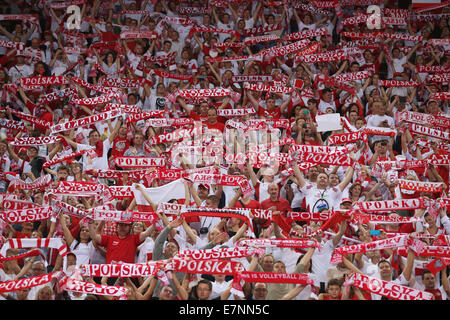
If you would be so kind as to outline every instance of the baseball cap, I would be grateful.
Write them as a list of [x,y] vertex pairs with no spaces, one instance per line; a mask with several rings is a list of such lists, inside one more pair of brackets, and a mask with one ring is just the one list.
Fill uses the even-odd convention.
[[210,186],[206,184],[199,184],[198,188],[203,188],[209,190],[210,190]]

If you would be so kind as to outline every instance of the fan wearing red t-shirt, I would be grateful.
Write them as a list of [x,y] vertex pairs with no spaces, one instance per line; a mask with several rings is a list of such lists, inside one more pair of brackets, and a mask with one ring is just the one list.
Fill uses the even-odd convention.
[[267,210],[273,211],[273,219],[280,227],[285,233],[289,233],[291,227],[286,223],[285,219],[287,218],[287,212],[292,211],[291,205],[288,200],[279,197],[279,187],[277,183],[272,183],[268,188],[269,198],[261,202],[261,208]]
[[217,109],[213,107],[210,107],[208,110],[207,114],[208,118],[206,122],[205,123],[209,130],[210,129],[216,129],[223,133],[225,129],[225,125],[217,120]]
[[146,238],[150,235],[150,230],[153,228],[147,228],[146,231],[136,234],[131,234],[131,222],[119,222],[117,225],[117,235],[112,236],[108,235],[101,235],[96,232],[93,221],[89,221],[89,231],[91,238],[97,244],[106,248],[106,264],[122,262],[127,263],[135,263],[135,256],[138,246],[143,243]]
[[282,115],[287,113],[288,107],[292,102],[292,93],[290,94],[288,99],[285,100],[281,106],[277,107],[275,103],[275,97],[269,96],[266,100],[266,108],[262,107],[259,103],[251,93],[252,92],[247,92],[247,96],[249,100],[252,104],[257,112],[258,116],[261,116],[267,118],[278,119],[282,117]]

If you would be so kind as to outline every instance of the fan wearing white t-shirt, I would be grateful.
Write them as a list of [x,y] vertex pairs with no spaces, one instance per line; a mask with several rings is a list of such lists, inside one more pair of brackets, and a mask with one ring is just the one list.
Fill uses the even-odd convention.
[[[393,268],[391,264],[388,260],[380,260],[378,263],[379,279],[388,282],[399,285],[406,286],[413,286],[414,282],[412,275],[414,265],[415,255],[414,251],[412,249],[408,249],[408,253],[406,265],[401,274],[394,280],[392,279],[393,275]],[[347,268],[356,273],[366,275],[359,269],[350,261],[344,257],[344,263]],[[382,296],[375,293],[371,293],[372,300],[381,300]]]
[[301,192],[305,195],[306,203],[309,212],[319,212],[324,209],[331,210],[336,207],[339,207],[341,197],[344,190],[350,182],[352,178],[354,169],[350,166],[343,181],[334,187],[329,188],[329,176],[325,173],[319,173],[317,177],[317,182],[316,186],[310,184],[304,179],[303,175],[300,171],[297,163],[294,163],[293,167],[295,176],[297,180]]

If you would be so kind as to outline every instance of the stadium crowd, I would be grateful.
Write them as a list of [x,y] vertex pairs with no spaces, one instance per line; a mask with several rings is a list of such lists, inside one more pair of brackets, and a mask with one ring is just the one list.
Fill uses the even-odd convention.
[[448,6],[416,7],[416,1],[344,0],[340,1],[144,0],[82,0],[60,1],[38,0],[1,0],[0,12],[0,300],[448,300],[450,296],[449,269],[450,262],[449,179],[450,132],[449,95],[449,15]]

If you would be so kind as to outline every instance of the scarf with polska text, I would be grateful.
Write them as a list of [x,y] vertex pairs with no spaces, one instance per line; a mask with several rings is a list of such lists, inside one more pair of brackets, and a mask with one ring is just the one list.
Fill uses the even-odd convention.
[[235,244],[238,246],[262,247],[266,248],[268,247],[291,248],[309,248],[314,247],[319,249],[319,252],[322,247],[320,243],[316,241],[312,240],[304,239],[266,239],[261,238],[257,239],[241,239]]
[[239,61],[247,60],[254,61],[262,61],[263,57],[259,55],[240,55],[238,56],[229,56],[231,57],[225,56],[219,56],[212,58],[208,58],[208,62],[214,63],[216,62],[220,62]]
[[428,206],[428,202],[426,198],[417,198],[413,199],[396,199],[392,200],[372,201],[358,202],[354,205],[364,212],[389,211],[406,210],[423,209]]
[[366,214],[357,212],[353,212],[353,221],[355,221],[362,224],[369,223],[369,222],[375,224],[397,224],[402,223],[400,224],[409,223],[413,223],[417,222],[422,221],[422,219],[418,217],[405,217],[387,216],[376,214]]
[[126,123],[131,123],[150,118],[158,117],[162,117],[164,115],[165,111],[163,110],[153,110],[155,111],[146,112],[134,113],[128,114],[126,119]]
[[244,29],[243,33],[245,36],[249,36],[257,34],[263,34],[269,32],[276,31],[282,29],[282,25],[280,24],[272,24],[272,25],[256,27],[247,29]]
[[250,218],[248,210],[225,208],[221,209],[217,208],[198,207],[187,207],[181,213],[182,218],[190,217],[207,216],[213,217],[232,218],[236,218],[245,222],[249,228],[253,231],[253,227],[251,221],[250,223]]
[[392,80],[379,80],[379,82],[380,86],[389,87],[417,87],[421,85],[420,82],[416,81],[410,81]]
[[395,116],[397,124],[403,121],[414,123],[422,125],[430,125],[434,127],[436,126],[446,128],[450,127],[450,117],[446,116],[440,116],[410,111],[405,111],[401,112],[397,112]]
[[231,89],[221,88],[216,88],[212,89],[179,89],[175,92],[166,96],[167,99],[171,102],[176,102],[177,97],[180,96],[184,98],[188,98],[219,97],[230,96],[232,100],[236,102],[240,99],[240,93],[235,92]]
[[88,213],[85,211],[72,206],[63,201],[54,201],[52,205],[64,213],[76,218],[83,219],[87,217],[88,217]]
[[17,189],[24,190],[29,190],[44,189],[52,182],[52,178],[50,174],[49,174],[38,177],[34,181],[30,182],[26,182],[18,178],[12,177],[14,178],[10,179],[7,177],[10,181],[10,185],[8,186],[8,190],[13,190]]
[[363,290],[386,297],[391,299],[398,300],[431,300],[434,298],[432,293],[419,290],[401,285],[395,284],[390,281],[386,281],[358,273],[354,273],[345,281],[344,286],[353,285],[351,286],[357,287]]
[[99,84],[99,86],[112,87],[124,89],[131,88],[138,88],[142,87],[146,83],[152,86],[153,84],[151,81],[144,78],[132,78],[134,79],[128,78],[102,78],[102,79]]
[[[121,110],[117,109],[112,110],[101,113],[69,121],[64,123],[58,124],[51,126],[51,134],[55,134],[61,132],[67,131],[75,128],[88,126],[101,121],[106,121],[106,120],[115,118],[123,115]],[[62,139],[58,137],[54,137],[54,138]],[[51,138],[53,137],[48,137]]]
[[18,210],[5,210],[0,213],[0,218],[12,224],[17,223],[31,222],[45,220],[53,216],[53,209],[49,205],[44,207],[39,207],[29,208]]
[[284,36],[284,40],[289,41],[293,40],[297,40],[307,38],[312,38],[314,37],[328,35],[328,30],[325,28],[318,28],[320,29],[310,30],[305,30],[293,33],[287,34]]
[[37,102],[38,107],[39,106],[43,105],[48,104],[55,101],[59,101],[66,98],[71,98],[76,95],[76,93],[75,89],[69,88],[68,88],[54,92],[49,93],[40,97]]
[[26,86],[24,87],[31,86],[54,85],[57,85],[68,84],[68,79],[63,76],[51,76],[47,77],[24,77],[19,80],[21,86]]
[[238,31],[230,29],[223,29],[211,27],[207,27],[195,26],[191,28],[187,36],[189,38],[191,38],[194,33],[202,32],[217,33],[223,33],[228,34],[237,38],[240,38],[241,35],[240,34]]
[[64,258],[69,252],[67,245],[63,242],[61,238],[9,238],[5,243],[1,249],[1,253],[5,256],[6,251],[11,248],[16,249],[41,247],[57,249],[59,253]]
[[237,75],[231,77],[231,81],[232,83],[239,82],[256,82],[263,81],[261,82],[272,81],[273,79],[274,78],[270,75]]
[[95,283],[74,279],[68,277],[60,285],[61,290],[66,290],[66,291],[82,293],[90,295],[97,295],[117,297],[121,300],[126,300],[127,296],[126,295],[129,289],[127,287],[115,286],[103,285]]
[[252,107],[250,108],[230,109],[218,109],[217,112],[218,116],[227,117],[246,116],[244,115],[251,114],[255,114],[256,112],[254,108]]
[[412,244],[412,240],[408,235],[402,236],[404,235],[380,240],[373,241],[350,246],[340,247],[334,249],[331,257],[330,264],[336,264],[343,261],[343,256],[347,254],[361,253],[365,253],[369,251],[373,251],[387,249],[396,249],[404,246],[408,247]]
[[154,69],[149,73],[153,73],[156,75],[161,78],[176,79],[174,80],[186,81],[191,82],[189,83],[194,84],[194,79],[192,75],[186,75],[171,73],[165,71]]
[[434,193],[439,193],[443,191],[443,182],[428,182],[409,180],[402,179],[398,179],[398,181],[400,189],[405,190],[410,190],[419,192]]
[[329,154],[323,153],[299,152],[298,160],[301,161],[310,162],[314,163],[330,165],[347,166],[353,166],[354,160],[347,155],[348,154],[341,155]]
[[127,222],[132,222],[143,221],[152,223],[156,223],[159,219],[154,212],[141,212],[121,211],[105,210],[95,209],[94,207],[93,213],[91,218],[94,220],[104,221]]
[[253,248],[243,247],[236,245],[235,247],[229,248],[208,249],[196,250],[187,250],[179,251],[173,259],[186,259],[199,260],[220,259],[224,259],[241,258],[253,255],[256,253],[260,254],[261,250],[257,250]]
[[79,156],[90,150],[94,150],[95,148],[91,146],[88,146],[88,148],[78,151],[62,156],[63,157],[54,158],[51,160],[46,161],[43,165],[43,168],[47,168],[52,166],[58,163],[60,163]]
[[144,179],[146,174],[148,174],[148,170],[146,169],[134,170],[119,170],[99,169],[91,169],[83,171],[85,174],[93,176],[98,178],[113,179],[121,179],[126,176],[130,179],[133,179],[140,180]]
[[131,168],[129,167],[138,168],[162,167],[166,166],[165,165],[165,158],[161,157],[143,157],[127,156],[129,157],[121,156],[123,157],[118,157],[114,158],[114,162],[118,167],[125,168]]
[[295,90],[291,87],[273,86],[269,85],[255,84],[245,83],[244,85],[244,89],[261,92],[274,93],[281,93],[286,94],[291,93]]
[[24,289],[40,286],[50,283],[54,277],[56,273],[52,273],[48,274],[15,280],[11,280],[0,282],[0,293],[12,292]]
[[55,143],[63,138],[55,136],[45,136],[43,137],[24,137],[14,138],[16,139],[11,142],[12,145],[17,146],[29,146],[46,145]]
[[215,274],[234,275],[244,269],[241,262],[213,259],[204,260],[180,259],[175,259],[175,257],[172,261],[172,266],[174,271],[179,272],[188,273],[205,274],[209,274],[213,275]]
[[264,60],[269,61],[273,58],[281,56],[284,56],[301,50],[308,46],[311,42],[307,39],[303,39],[298,41],[284,46],[278,47],[272,47],[268,49],[263,50],[257,54],[255,55],[262,56]]
[[49,122],[34,116],[27,114],[24,113],[14,109],[12,109],[8,107],[9,111],[17,116],[23,120],[27,121],[31,123],[36,124],[45,128],[50,128],[52,124],[52,123]]
[[24,122],[6,119],[4,118],[0,118],[0,125],[3,129],[4,128],[21,131],[22,132],[27,132],[27,130]]

